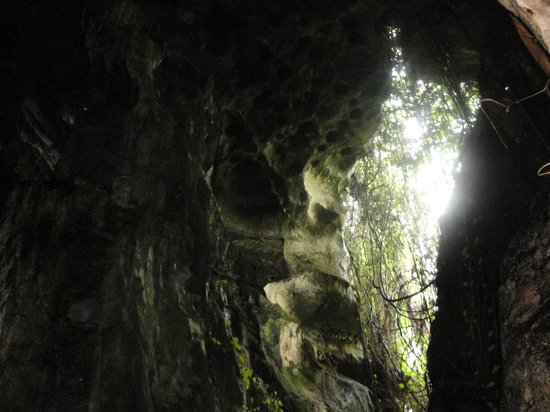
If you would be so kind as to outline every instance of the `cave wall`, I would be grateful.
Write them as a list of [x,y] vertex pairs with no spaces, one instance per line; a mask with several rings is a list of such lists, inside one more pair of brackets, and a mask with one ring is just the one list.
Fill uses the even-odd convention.
[[500,3],[515,16],[528,26],[531,33],[537,40],[542,48],[547,52],[549,51],[550,31],[550,9],[546,2],[538,0],[499,0]]
[[152,11],[130,2],[53,5],[33,3],[10,7],[5,23],[13,30],[5,82],[12,92],[3,112],[2,167],[3,184],[1,238],[1,401],[2,409],[12,411],[95,410],[174,410],[188,407],[209,410],[239,404],[238,367],[230,353],[214,352],[207,333],[221,334],[225,328],[222,316],[205,297],[214,233],[210,228],[213,201],[201,168],[208,155],[206,137],[213,132],[216,109],[207,90],[200,95],[195,85],[195,100],[186,99],[179,81],[167,88],[167,75],[160,69],[164,45],[147,14]]
[[[509,15],[495,4],[466,2],[461,20],[470,31],[480,57],[477,75],[481,98],[491,98],[504,105],[484,100],[473,130],[466,138],[459,157],[460,169],[456,176],[456,188],[448,211],[442,219],[437,285],[438,290],[437,311],[432,327],[432,336],[428,356],[428,367],[432,384],[430,411],[544,411],[549,402],[548,328],[543,324],[547,316],[546,240],[548,180],[537,176],[537,170],[548,161],[549,152],[547,139],[549,99],[546,93],[517,104],[510,104],[543,89],[546,81],[544,72],[521,41]],[[484,22],[486,30],[474,30],[477,21]]]
[[250,1],[106,1],[49,3],[30,1],[2,6],[2,32],[0,188],[0,406],[9,411],[116,411],[240,410],[242,406],[275,410],[280,399],[286,410],[373,410],[355,302],[346,277],[347,257],[341,237],[342,196],[352,165],[376,127],[389,75],[387,41],[374,24],[384,9],[380,2],[333,1],[261,3]]
[[[370,391],[369,365],[361,346],[356,304],[347,279],[348,256],[341,240],[342,198],[353,164],[377,126],[379,108],[387,91],[390,61],[384,25],[401,25],[411,69],[437,80],[451,74],[455,81],[479,80],[480,93],[509,103],[540,89],[546,79],[522,45],[508,16],[496,1],[394,2],[388,15],[384,2],[331,1],[262,3],[247,0],[162,2],[108,0],[52,3],[29,1],[1,6],[0,117],[0,406],[9,411],[141,411],[274,409],[280,399],[286,410],[376,410],[376,398]],[[480,115],[462,150],[456,193],[442,226],[438,284],[438,311],[433,327],[428,364],[433,387],[430,406],[433,411],[538,410],[548,402],[546,250],[548,184],[533,172],[547,161],[548,100],[534,100],[505,110],[486,106],[489,119]]]

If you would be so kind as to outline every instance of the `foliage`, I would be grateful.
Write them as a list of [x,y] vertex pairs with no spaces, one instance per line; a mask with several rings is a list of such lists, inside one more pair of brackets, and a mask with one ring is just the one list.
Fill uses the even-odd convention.
[[[262,411],[275,412],[283,412],[283,404],[278,395],[277,391],[272,391],[270,387],[260,377],[255,375],[254,371],[248,365],[248,360],[245,351],[240,342],[238,337],[233,336],[229,344],[232,348],[237,358],[241,376],[247,396],[250,392],[256,393],[262,401],[264,407],[250,405],[246,400],[241,407],[241,412],[258,412]],[[245,396],[252,401],[249,403],[254,403],[254,397]]]
[[[241,342],[238,336],[234,335],[235,326],[232,321],[229,312],[224,309],[224,322],[226,338],[219,339],[210,332],[209,337],[210,342],[217,348],[226,352],[232,352],[237,362],[241,379],[240,387],[243,397],[243,401],[240,408],[241,412],[283,412],[283,404],[276,390],[274,390],[254,371],[248,350]],[[227,304],[227,297],[235,286],[234,282],[224,279],[218,279],[215,284],[216,289],[225,305]]]
[[[378,134],[371,140],[365,157],[358,163],[349,190],[346,238],[356,273],[356,289],[364,322],[366,345],[371,362],[379,373],[373,373],[375,391],[381,400],[379,409],[402,410],[425,410],[429,393],[429,383],[426,371],[426,352],[429,339],[430,324],[436,309],[434,284],[436,252],[438,237],[437,217],[440,210],[433,208],[442,202],[441,196],[433,196],[433,187],[426,187],[426,180],[430,181],[430,186],[450,186],[461,136],[470,128],[475,110],[477,93],[473,85],[461,84],[458,90],[450,90],[449,86],[411,78],[407,74],[401,50],[398,46],[398,30],[391,29],[390,34],[394,41],[393,54],[392,89],[389,97],[382,108],[382,123]],[[457,104],[457,92],[466,105]]]

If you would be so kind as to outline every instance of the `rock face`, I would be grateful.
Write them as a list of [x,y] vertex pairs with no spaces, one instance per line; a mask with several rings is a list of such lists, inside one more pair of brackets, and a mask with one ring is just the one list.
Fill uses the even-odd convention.
[[[537,176],[537,170],[548,161],[550,153],[544,131],[550,128],[547,114],[550,107],[548,96],[542,94],[518,104],[508,105],[543,88],[547,80],[535,61],[529,56],[505,10],[485,4],[475,12],[463,7],[462,22],[468,21],[465,28],[477,27],[476,18],[483,19],[491,32],[470,30],[473,35],[470,44],[477,44],[480,61],[478,77],[481,96],[492,100],[482,100],[482,108],[473,131],[466,139],[459,160],[462,167],[456,177],[456,189],[449,210],[442,220],[440,250],[438,261],[438,309],[432,328],[432,338],[428,355],[428,367],[432,384],[430,411],[542,411],[547,409],[550,374],[548,340],[546,278],[545,256],[547,252],[546,239],[548,182]],[[467,21],[465,15],[478,16]]]
[[543,0],[499,0],[500,3],[513,14],[522,20],[529,28],[540,44],[547,52],[549,51],[550,35],[550,5]]
[[[479,78],[483,95],[498,96],[508,84],[518,96],[529,93],[543,81],[537,68],[526,60],[511,24],[493,7],[469,1],[431,3],[389,2],[399,9],[386,14],[387,2],[339,0],[257,2],[252,0],[180,1],[110,0],[50,3],[30,0],[2,5],[0,47],[0,409],[8,411],[223,411],[248,410],[377,411],[376,398],[371,392],[368,360],[363,350],[355,300],[347,279],[348,257],[342,241],[342,199],[353,164],[377,127],[379,107],[385,97],[390,73],[386,25],[402,24],[407,55],[430,77],[454,67],[457,82]],[[430,353],[430,374],[433,382],[432,411],[528,410],[539,410],[548,398],[546,262],[547,226],[544,186],[528,176],[543,159],[536,135],[548,128],[545,107],[534,104],[504,116],[491,110],[492,124],[481,119],[464,150],[460,190],[442,234],[438,310]],[[424,42],[426,33],[434,34],[446,52],[434,59],[435,45]],[[494,128],[509,142],[507,151],[494,136]],[[533,219],[521,221],[531,203]]]
[[502,390],[501,411],[537,410],[543,405],[550,405],[549,369],[550,339],[548,303],[550,288],[548,276],[549,233],[548,200],[544,199],[542,211],[533,213],[532,223],[525,225],[512,241],[502,268],[502,282],[499,292],[501,331],[502,363]]
[[259,3],[252,1],[151,2],[117,1],[45,3],[32,1],[2,6],[2,115],[0,217],[0,403],[5,411],[142,411],[278,409],[282,400],[285,410],[373,410],[360,340],[356,306],[346,278],[347,257],[342,244],[342,196],[351,167],[375,129],[389,74],[386,39],[373,29],[383,8],[379,2],[332,1]]

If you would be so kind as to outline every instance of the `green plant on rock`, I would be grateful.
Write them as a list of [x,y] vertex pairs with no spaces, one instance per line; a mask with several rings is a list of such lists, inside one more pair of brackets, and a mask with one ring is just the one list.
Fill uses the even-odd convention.
[[[255,375],[254,370],[248,367],[247,357],[238,337],[233,336],[229,344],[233,350],[237,358],[244,388],[248,395],[250,393],[256,393],[261,399],[263,407],[252,405],[248,405],[246,401],[241,407],[241,412],[283,412],[283,403],[280,399],[276,391],[271,390],[270,386],[263,381],[260,377]],[[254,399],[251,397],[246,395],[246,399]]]
[[[242,381],[241,387],[243,390],[244,400],[241,406],[241,411],[246,412],[283,412],[283,404],[277,392],[273,390],[250,367],[246,351],[238,337],[233,335],[233,331],[231,319],[227,317],[224,322],[226,336],[231,338],[223,341],[209,333],[210,342],[215,346],[225,351],[230,349],[235,355]],[[237,287],[234,282],[224,279],[220,279],[215,283],[217,291],[220,295],[231,294],[231,288]]]

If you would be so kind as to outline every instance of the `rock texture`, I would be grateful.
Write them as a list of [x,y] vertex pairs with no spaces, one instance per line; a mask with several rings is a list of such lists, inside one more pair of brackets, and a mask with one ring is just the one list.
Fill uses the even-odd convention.
[[550,5],[545,0],[499,0],[500,3],[514,15],[522,20],[529,28],[540,44],[546,51],[548,54],[550,41]]
[[511,106],[506,106],[543,88],[546,81],[545,75],[524,48],[507,13],[496,4],[489,6],[485,4],[474,13],[484,20],[490,32],[471,30],[473,44],[477,45],[480,61],[478,78],[481,96],[492,100],[482,100],[483,111],[479,115],[474,129],[466,139],[460,157],[460,171],[456,177],[456,190],[449,209],[442,221],[437,285],[438,289],[438,311],[432,326],[432,338],[428,355],[428,366],[433,387],[430,405],[431,411],[542,411],[547,409],[546,388],[550,380],[550,370],[545,342],[547,327],[541,327],[547,311],[544,307],[545,274],[544,259],[546,248],[542,240],[529,247],[531,240],[544,238],[545,213],[548,182],[536,176],[538,168],[547,162],[550,155],[545,132],[550,126],[547,120],[550,101],[545,94]]
[[375,23],[383,9],[378,2],[335,1],[262,3],[251,1],[151,2],[134,0],[47,3],[31,1],[2,6],[2,86],[4,99],[2,103],[0,261],[0,405],[7,411],[116,411],[237,410],[242,407],[276,410],[282,400],[285,410],[372,410],[355,303],[346,278],[347,257],[341,242],[342,196],[352,165],[375,129],[389,74],[386,39],[375,31]]
[[502,281],[499,293],[501,328],[502,365],[502,397],[500,411],[534,411],[550,404],[549,370],[550,366],[550,331],[548,327],[550,315],[548,310],[550,285],[548,260],[550,235],[549,231],[548,200],[544,199],[542,211],[533,214],[532,223],[524,226],[511,242],[502,269]]
[[[516,100],[502,90],[522,97],[544,82],[536,66],[527,60],[507,15],[498,14],[495,1],[397,2],[339,0],[257,2],[252,0],[163,1],[117,0],[45,2],[30,0],[3,4],[0,18],[0,409],[8,411],[221,411],[254,410],[370,411],[378,408],[370,386],[369,363],[361,344],[360,323],[347,276],[348,257],[342,241],[342,199],[353,165],[377,127],[379,108],[387,92],[390,73],[387,26],[401,25],[407,59],[429,78],[460,81],[478,79],[484,95]],[[540,201],[532,205],[534,220],[521,221],[533,199],[546,199],[543,187],[528,174],[543,160],[539,132],[549,127],[543,105],[515,106],[504,114],[488,109],[492,122],[481,120],[465,146],[458,194],[443,230],[439,280],[439,311],[434,324],[429,366],[433,384],[432,411],[538,410],[547,399],[547,376],[545,267],[547,219]],[[494,126],[508,144],[506,151],[494,135]],[[532,378],[524,373],[529,369],[542,372]],[[523,225],[513,244],[506,244]]]

